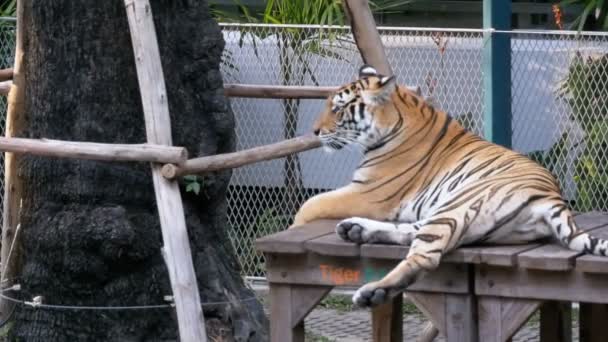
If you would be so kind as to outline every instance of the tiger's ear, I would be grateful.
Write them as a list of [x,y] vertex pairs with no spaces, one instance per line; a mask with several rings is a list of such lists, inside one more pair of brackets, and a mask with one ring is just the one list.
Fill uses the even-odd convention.
[[396,88],[396,80],[395,76],[385,76],[377,75],[378,79],[378,85],[376,89],[366,89],[361,91],[362,98],[364,102],[369,105],[380,105],[387,101]]
[[378,74],[377,70],[373,67],[370,65],[364,64],[359,70],[359,78],[374,76],[377,76]]
[[416,94],[416,95],[421,97],[422,95],[422,91],[420,86],[406,86],[407,89]]

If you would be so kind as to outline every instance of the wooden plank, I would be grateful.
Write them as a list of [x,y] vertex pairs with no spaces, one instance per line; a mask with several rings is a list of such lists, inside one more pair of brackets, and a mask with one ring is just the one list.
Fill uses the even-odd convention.
[[[516,266],[516,255],[518,254],[540,246],[540,244],[530,244],[526,245],[502,246],[492,246],[462,247],[455,250],[443,256],[441,262],[450,263],[460,263],[485,264],[499,266]],[[405,259],[410,247],[393,245],[367,244],[360,245],[360,255],[364,257],[384,259]]]
[[478,341],[477,317],[476,312],[476,301],[473,295],[455,294],[448,294],[446,297],[446,342],[473,342]]
[[580,303],[579,320],[580,321],[579,328],[579,338],[580,342],[604,342],[606,339],[605,329],[608,321],[608,305],[602,304]]
[[428,319],[432,322],[433,326],[445,335],[446,333],[446,320],[445,302],[446,294],[442,293],[434,293],[411,291],[406,291],[407,298],[413,302],[416,306],[425,316]]
[[372,309],[372,337],[374,342],[399,342],[403,341],[403,312],[402,314],[403,299],[403,295],[398,295],[390,301],[380,305]]
[[295,285],[291,285],[291,311],[290,315],[291,317],[291,325],[294,329],[303,323],[305,318],[324,297],[331,291],[332,287],[330,286],[317,286]]
[[480,296],[478,299],[478,321],[479,341],[493,341],[500,342],[509,341],[517,331],[540,306],[541,301],[523,299],[503,298],[487,296]]
[[280,86],[272,85],[250,84],[224,84],[224,95],[231,97],[256,98],[287,99],[325,99],[333,93],[337,91],[339,87],[296,86]]
[[150,144],[115,144],[67,141],[46,139],[32,139],[9,137],[11,138],[0,137],[0,151],[8,152],[29,154],[48,157],[86,159],[106,161],[130,161],[145,162],[168,163],[184,163],[187,159],[187,150],[182,147],[167,146]]
[[292,286],[284,284],[276,284],[271,282],[269,285],[270,307],[270,342],[305,342],[304,326],[302,322],[293,327],[292,323],[294,320],[293,313],[292,300],[294,293],[292,290]]
[[355,257],[359,256],[359,245],[345,241],[334,232],[331,232],[325,235],[311,239],[305,242],[305,248],[309,251],[317,253],[321,255]]
[[444,261],[449,262],[460,262],[476,264],[484,264],[498,266],[515,266],[517,263],[517,255],[540,246],[540,244],[534,244],[499,246],[462,247],[445,256]]
[[608,273],[608,258],[599,256],[589,255],[583,255],[576,258],[576,270],[578,271],[590,273],[604,273],[602,274]]
[[405,259],[410,248],[406,246],[393,245],[367,244],[360,245],[360,253],[361,257],[371,258],[386,259],[400,260]]
[[[323,256],[312,252],[304,256],[300,254],[274,253],[265,253],[268,282],[280,283],[337,286],[359,286],[369,282],[379,280],[397,265],[398,261],[383,259],[366,259],[350,257],[341,257]],[[467,265],[451,264],[443,264],[438,268],[410,286],[407,290],[433,292],[468,293],[470,288],[469,281],[470,270]]]
[[544,303],[541,307],[540,334],[540,342],[572,342],[572,329],[571,304],[554,301],[549,301]]
[[171,179],[184,175],[201,173],[234,168],[250,164],[273,159],[280,158],[293,154],[320,147],[322,143],[317,136],[311,135],[302,136],[272,144],[256,147],[249,149],[235,152],[196,158],[188,160],[180,165],[168,164],[164,165],[162,170],[164,178]]
[[608,303],[608,276],[592,274],[573,271],[561,272],[493,267],[481,265],[475,269],[475,294],[483,296],[494,296],[514,298],[523,298],[543,300],[554,300],[576,302]]
[[[177,315],[180,341],[207,342],[204,319],[192,258],[180,192],[177,182],[169,181],[162,176],[160,165],[152,164],[152,174],[164,245],[163,254],[168,269]],[[151,8],[148,0],[125,0],[125,4],[133,47],[146,127],[147,141],[153,144],[172,146],[171,125],[163,72]]]
[[502,314],[501,302],[501,298],[495,297],[487,297],[479,297],[478,302],[478,316],[479,320],[478,325],[478,337],[479,341],[488,342],[504,342],[503,336],[506,335],[503,326],[504,322]]
[[[25,185],[22,178],[17,171],[21,156],[11,153],[5,153],[4,164],[4,184],[2,242],[0,249],[0,258],[1,262],[0,271],[0,284],[3,289],[12,286],[15,275],[21,273],[21,249],[17,234],[22,193]],[[17,4],[16,13],[17,17],[14,74],[14,79],[11,90],[7,99],[8,106],[7,108],[5,133],[6,137],[13,137],[21,135],[28,122],[24,108],[26,96],[24,66],[25,59],[24,52],[24,32],[23,27],[29,23],[29,17],[24,14],[24,1],[20,0]],[[7,323],[14,309],[15,303],[3,297],[0,300],[0,324]]]
[[522,253],[517,256],[517,260],[518,266],[522,268],[543,270],[562,271],[573,269],[576,257],[582,254],[581,252],[571,250],[556,244],[546,244],[534,249]]
[[364,62],[372,66],[381,74],[388,76],[393,74],[379,34],[377,30],[376,25],[367,0],[347,0],[343,2],[345,13],[350,22],[353,35],[356,44]]
[[534,312],[539,308],[543,301],[523,299],[501,298],[501,309],[503,320],[503,333],[504,331],[503,339],[506,341],[510,340],[513,336],[527,321]]
[[255,243],[257,250],[266,253],[281,253],[298,254],[305,253],[307,250],[305,244],[306,241],[331,233],[338,221],[332,220],[320,220],[301,226],[292,228],[281,232],[257,239]]

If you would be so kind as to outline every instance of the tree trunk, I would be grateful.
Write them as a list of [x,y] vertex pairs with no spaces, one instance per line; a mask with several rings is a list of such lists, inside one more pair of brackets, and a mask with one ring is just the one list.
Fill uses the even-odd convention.
[[[168,276],[160,251],[162,243],[149,165],[144,164],[48,159],[27,156],[18,166],[25,185],[21,223],[24,264],[20,279],[22,300],[31,301],[34,296],[43,296],[43,303],[80,306],[127,306],[164,304],[163,297],[172,294]],[[129,32],[123,0],[30,0],[25,2],[25,61],[23,70],[26,78],[27,97],[25,107],[29,122],[23,137],[119,143],[145,143],[145,129]],[[152,5],[168,93],[174,145],[187,147],[192,157],[228,152],[234,148],[234,120],[223,90],[219,66],[223,42],[218,25],[211,19],[206,0],[152,0]],[[222,335],[222,341],[263,341],[267,339],[267,323],[261,306],[242,282],[238,265],[226,232],[225,195],[230,172],[218,172],[204,176],[200,195],[182,192],[195,268],[203,302],[228,302],[203,306],[210,340]],[[178,339],[173,309],[127,311],[65,310],[19,306],[13,318],[12,338],[26,341],[170,341]]]

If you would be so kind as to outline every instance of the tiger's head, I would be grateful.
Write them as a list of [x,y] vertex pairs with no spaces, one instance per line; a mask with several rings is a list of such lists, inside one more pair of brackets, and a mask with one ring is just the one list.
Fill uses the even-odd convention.
[[[317,119],[313,127],[315,133],[321,140],[326,150],[338,150],[351,143],[361,145],[366,151],[383,142],[383,138],[393,130],[396,123],[400,121],[400,115],[393,102],[393,94],[398,89],[394,76],[385,76],[380,74],[372,67],[364,64],[359,71],[359,79],[343,86],[334,94],[327,99],[325,108]],[[419,96],[419,90],[407,89]]]

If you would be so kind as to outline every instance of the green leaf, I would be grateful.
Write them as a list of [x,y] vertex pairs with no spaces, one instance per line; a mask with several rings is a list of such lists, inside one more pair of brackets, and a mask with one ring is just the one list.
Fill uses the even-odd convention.
[[193,183],[189,183],[186,187],[186,192],[194,192],[197,196],[200,192],[201,188],[200,183],[196,182],[191,182]]
[[198,180],[198,176],[194,175],[186,175],[182,178],[186,181],[191,182],[196,182]]

